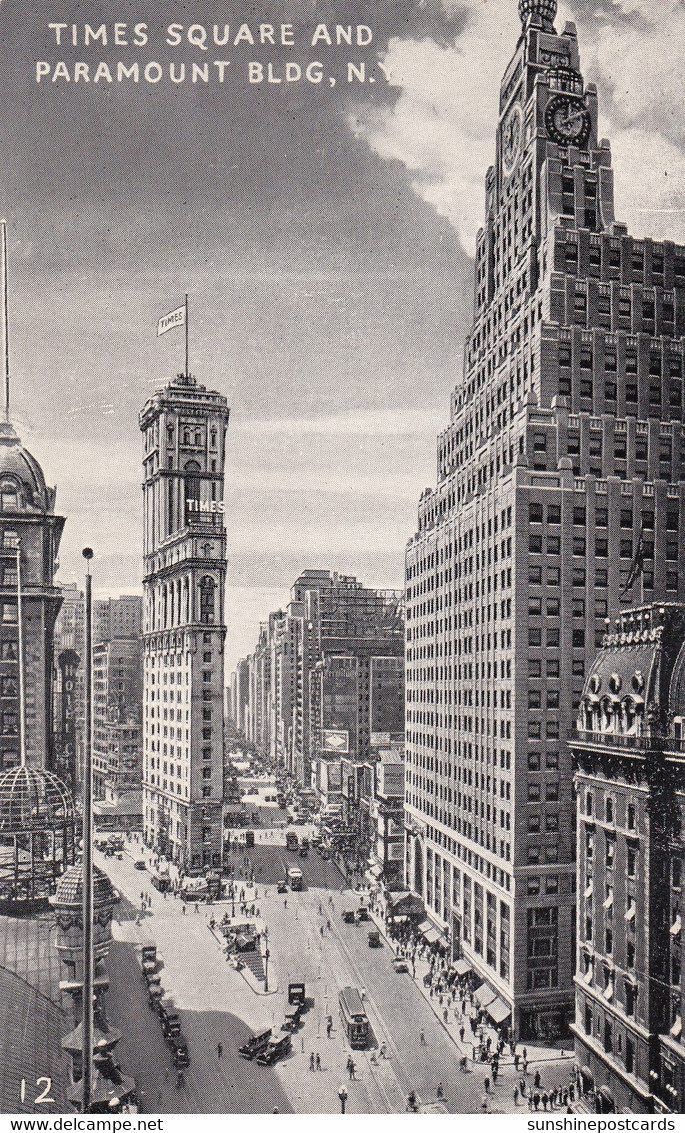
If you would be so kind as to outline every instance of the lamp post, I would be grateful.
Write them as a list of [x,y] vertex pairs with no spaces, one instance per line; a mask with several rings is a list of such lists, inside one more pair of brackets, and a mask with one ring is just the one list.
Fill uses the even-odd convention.
[[86,562],[85,603],[85,734],[83,778],[83,806],[82,901],[83,939],[82,1042],[83,1087],[82,1102],[82,1113],[89,1113],[92,1099],[93,1079],[93,999],[94,977],[93,936],[93,860],[92,853],[93,831],[92,800],[92,746],[93,732],[92,709],[92,580],[89,566],[94,554],[91,548],[85,548],[82,553]]
[[268,927],[265,926],[264,932],[265,946],[265,981],[264,990],[267,994],[269,990],[268,985],[268,967],[269,955],[270,955],[268,947]]

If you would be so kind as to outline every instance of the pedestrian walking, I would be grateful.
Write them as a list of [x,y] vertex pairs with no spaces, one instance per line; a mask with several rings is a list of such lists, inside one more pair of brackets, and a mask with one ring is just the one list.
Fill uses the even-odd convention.
[[536,1070],[534,1077],[534,1088],[539,1089],[541,1085],[541,1079],[540,1070]]
[[425,1033],[423,1029],[420,1032],[420,1045],[425,1046],[426,1042]]
[[490,1081],[489,1077],[486,1076],[484,1080],[484,1087],[486,1094],[489,1093],[490,1085]]
[[459,1034],[460,1040],[463,1044],[464,1039],[465,1031],[464,1025],[462,1024],[459,1029]]
[[329,1014],[327,1021],[327,1037],[330,1039],[333,1025],[333,1021],[331,1016]]
[[309,1067],[310,1071],[314,1071],[315,1065],[315,1056],[314,1051],[310,1053]]
[[315,1058],[315,1061],[316,1071],[321,1071],[321,1060],[320,1055],[317,1051]]
[[182,910],[183,915],[186,915],[187,913],[187,909],[185,903],[183,903]]
[[223,1045],[220,1040],[217,1044],[217,1055],[218,1059],[221,1059],[223,1052]]
[[513,1098],[515,1106],[518,1106],[519,1098],[519,1088],[515,1084],[513,1091]]

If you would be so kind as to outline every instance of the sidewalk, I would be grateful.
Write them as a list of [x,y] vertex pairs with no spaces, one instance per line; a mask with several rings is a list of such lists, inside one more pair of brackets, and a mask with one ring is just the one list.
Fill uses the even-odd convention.
[[[429,989],[424,985],[423,978],[430,970],[429,961],[417,957],[414,981],[445,1031],[451,1037],[461,1056],[469,1059],[475,1067],[487,1066],[473,1060],[474,1047],[479,1045],[475,1040],[471,1041],[468,1036],[472,1034],[468,1006],[466,1015],[462,1017],[459,1003],[447,1007],[448,1017],[446,1023],[443,1014],[446,1003],[441,1006],[437,997],[431,995]],[[574,1052],[558,1048],[553,1049],[526,1044],[528,1069],[536,1063],[555,1062],[565,1059],[572,1063],[574,1059]],[[390,948],[396,954],[398,949],[396,943],[389,937],[384,919],[371,909],[371,917]],[[493,1049],[497,1048],[498,1034],[494,1027],[486,1025],[483,1029],[485,1039],[491,1038]],[[514,1060],[507,1045],[500,1059],[500,1067],[513,1066]],[[465,1029],[464,1040],[460,1040],[459,1029],[463,1025]],[[524,1044],[518,1043],[517,1049]]]

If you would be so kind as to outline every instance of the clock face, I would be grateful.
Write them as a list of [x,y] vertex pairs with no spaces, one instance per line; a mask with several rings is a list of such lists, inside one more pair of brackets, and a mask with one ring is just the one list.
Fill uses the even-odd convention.
[[520,152],[523,128],[523,117],[520,105],[516,103],[509,112],[504,122],[502,130],[502,148],[503,164],[505,176],[509,176],[516,164]]
[[548,102],[545,112],[545,123],[549,136],[560,145],[572,145],[582,146],[586,144],[589,137],[591,125],[590,115],[582,100],[562,95],[556,95]]

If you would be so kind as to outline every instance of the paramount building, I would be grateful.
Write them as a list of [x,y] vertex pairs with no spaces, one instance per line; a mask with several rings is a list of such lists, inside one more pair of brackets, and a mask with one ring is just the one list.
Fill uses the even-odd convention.
[[438,439],[438,485],[420,498],[417,530],[406,553],[406,880],[453,942],[453,950],[490,986],[492,1015],[524,1040],[564,1034],[572,1017],[575,938],[574,811],[568,734],[578,710],[584,681],[606,626],[623,608],[685,598],[682,370],[685,326],[685,248],[631,237],[614,216],[610,145],[597,137],[597,91],[582,80],[575,26],[555,31],[556,0],[519,0],[522,34],[501,84],[495,165],[487,171],[485,221],[477,240],[473,326],[465,347],[463,376],[452,394],[450,423]]

